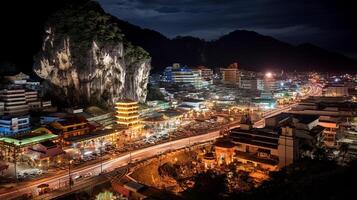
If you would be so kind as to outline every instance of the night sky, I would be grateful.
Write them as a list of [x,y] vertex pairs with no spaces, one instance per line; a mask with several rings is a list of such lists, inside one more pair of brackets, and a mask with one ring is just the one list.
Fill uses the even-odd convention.
[[330,50],[336,51],[357,59],[357,22],[357,7],[351,1],[313,0],[239,0],[234,1],[224,0],[109,0],[98,0],[106,11],[119,18],[140,26],[158,31],[171,38],[180,35],[187,35],[199,37],[208,40],[215,39],[222,35],[237,29],[242,29],[255,31],[261,34],[272,36],[283,41],[295,44],[309,42]]

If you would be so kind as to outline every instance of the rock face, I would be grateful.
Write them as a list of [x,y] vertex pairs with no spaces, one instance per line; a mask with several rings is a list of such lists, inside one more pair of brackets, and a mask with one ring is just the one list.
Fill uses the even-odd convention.
[[[148,78],[150,69],[150,58],[146,52],[139,47],[135,47],[123,38],[115,24],[111,24],[109,18],[92,2],[88,2],[87,5],[76,7],[76,11],[72,13],[72,8],[59,13],[52,18],[48,24],[41,51],[35,58],[34,70],[37,75],[44,79],[45,88],[48,95],[58,103],[69,105],[98,104],[109,107],[120,98],[128,98],[142,102],[146,100]],[[84,24],[80,28],[74,27],[68,30],[68,26],[71,22]],[[97,10],[88,16],[87,11],[94,8]],[[65,20],[59,24],[54,22],[58,19]],[[74,13],[76,13],[76,16],[70,16]],[[79,23],[77,19],[84,21]],[[77,17],[83,14],[82,18]]]

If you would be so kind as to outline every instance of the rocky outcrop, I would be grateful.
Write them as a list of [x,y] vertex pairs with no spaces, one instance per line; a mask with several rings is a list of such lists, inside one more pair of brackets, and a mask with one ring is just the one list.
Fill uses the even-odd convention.
[[[134,46],[124,39],[116,25],[110,23],[110,19],[92,1],[86,4],[76,8],[76,12],[72,12],[72,8],[59,13],[52,18],[48,24],[41,51],[35,58],[34,70],[36,74],[45,80],[45,88],[47,93],[59,103],[70,105],[97,104],[105,106],[112,106],[114,102],[121,98],[128,98],[142,102],[146,100],[148,78],[150,69],[150,57],[142,48]],[[68,24],[73,23],[77,27],[71,27],[68,31]],[[64,20],[57,24],[57,19]]]

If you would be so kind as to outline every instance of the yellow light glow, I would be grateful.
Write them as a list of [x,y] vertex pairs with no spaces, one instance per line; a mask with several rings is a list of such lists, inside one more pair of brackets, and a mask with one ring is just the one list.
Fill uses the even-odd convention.
[[271,72],[268,72],[264,75],[268,78],[272,78],[272,76],[273,76]]
[[116,115],[116,118],[121,119],[132,119],[140,117],[138,116],[140,115],[130,116],[124,116]]

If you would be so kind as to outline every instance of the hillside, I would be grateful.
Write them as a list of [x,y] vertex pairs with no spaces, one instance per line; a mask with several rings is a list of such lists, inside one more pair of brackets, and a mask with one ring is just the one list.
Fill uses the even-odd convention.
[[[274,68],[278,68],[290,70],[292,69],[300,71],[308,70],[331,71],[357,71],[357,61],[337,53],[326,50],[310,44],[304,44],[296,46],[283,42],[268,36],[264,36],[255,32],[243,30],[239,30],[229,33],[214,41],[206,41],[192,37],[179,37],[172,39],[166,37],[157,31],[141,28],[137,26],[113,17],[109,20],[115,21],[125,38],[133,44],[144,48],[150,55],[152,59],[152,67],[154,71],[160,71],[167,66],[174,62],[184,63],[190,65],[205,65],[216,68],[226,66],[233,62],[239,62],[243,68],[255,70],[262,70]],[[0,14],[2,27],[1,35],[0,57],[0,61],[6,61],[15,64],[18,69],[28,73],[32,73],[33,57],[41,48],[44,31],[43,27],[50,16],[55,12],[63,7],[71,1],[67,0],[59,0],[51,1],[40,0],[36,1],[25,1],[20,4],[16,2],[9,2],[6,6],[2,6]],[[5,65],[1,71],[7,71]],[[87,0],[80,0],[79,2],[84,2]]]

